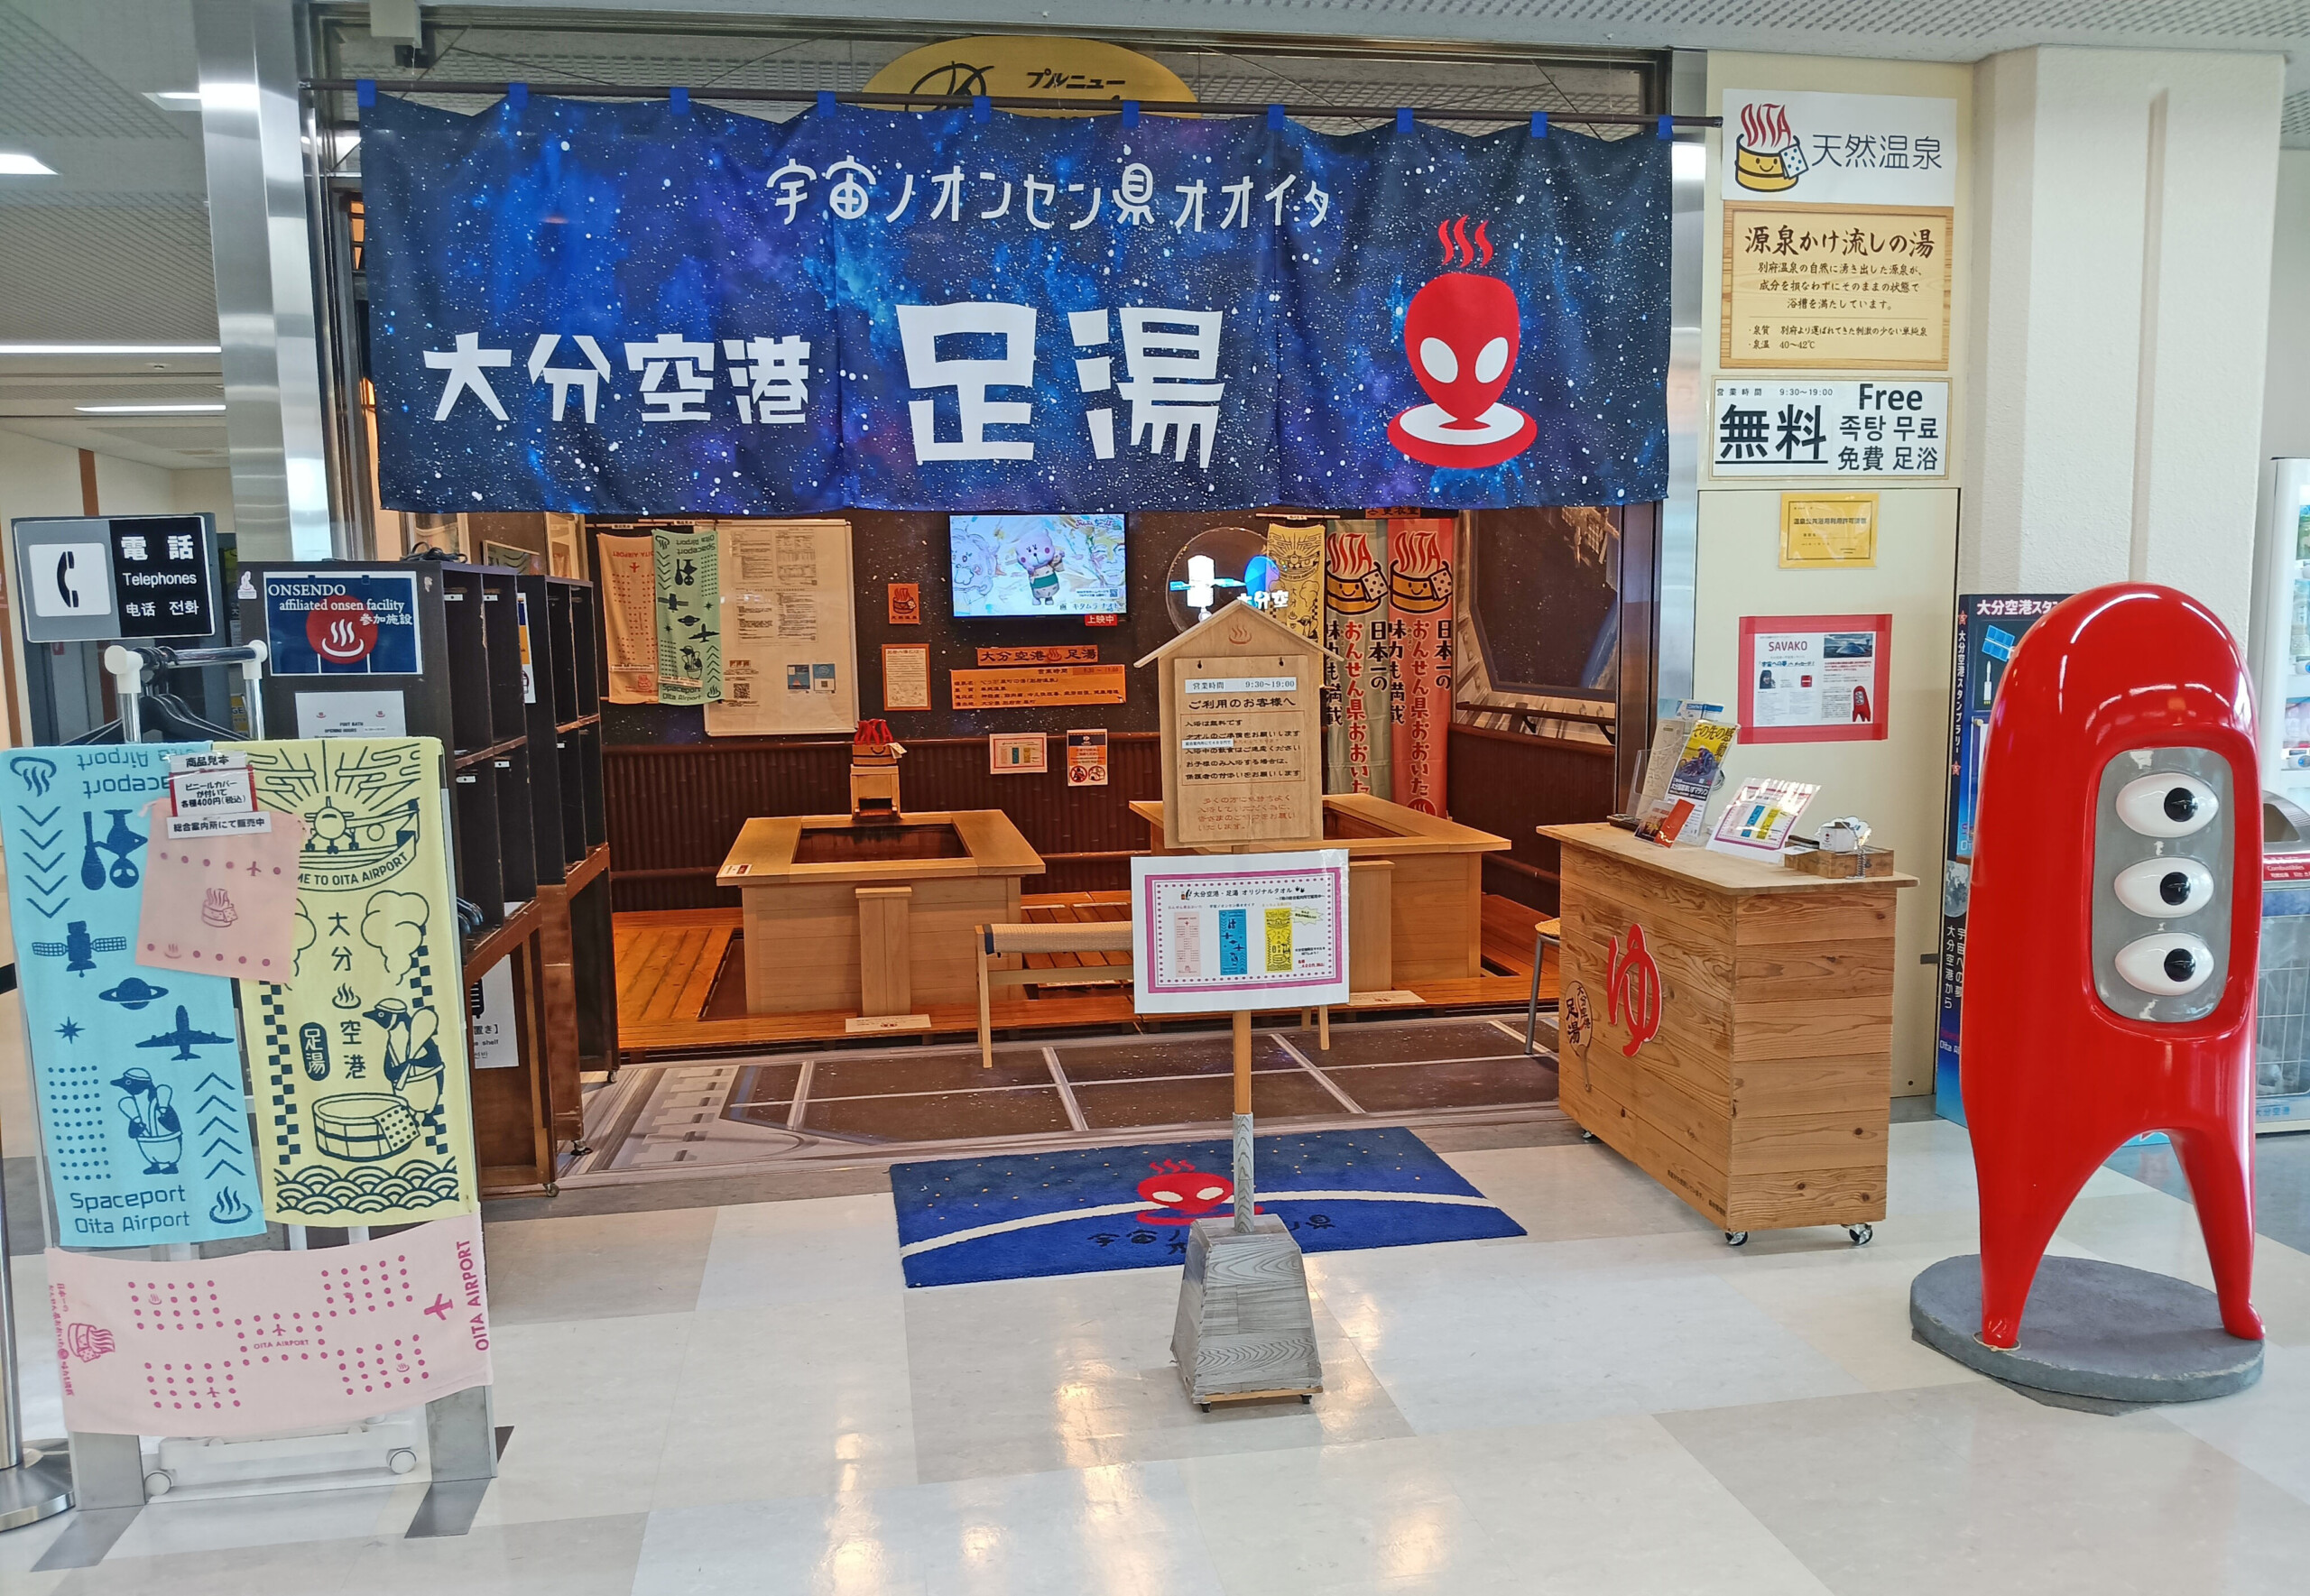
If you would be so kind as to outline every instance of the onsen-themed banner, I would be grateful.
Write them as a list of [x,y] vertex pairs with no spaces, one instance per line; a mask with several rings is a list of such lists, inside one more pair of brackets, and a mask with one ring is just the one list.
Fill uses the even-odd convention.
[[75,1248],[136,1247],[245,1236],[263,1232],[229,979],[138,966],[136,939],[151,841],[146,806],[166,792],[170,755],[207,752],[208,743],[23,748],[0,758],[0,834],[5,834],[9,904],[36,1100],[61,1243]]
[[314,1251],[261,1251],[189,1262],[151,1262],[50,1250],[45,1256],[67,1425],[76,1431],[185,1437],[229,1437],[347,1425],[491,1381],[490,1338],[479,1218],[469,1215],[418,1226],[384,1239]]
[[448,867],[440,743],[429,738],[319,740],[236,744],[247,752],[260,805],[297,813],[305,820],[293,972],[288,983],[241,982],[239,1000],[249,1038],[266,1215],[281,1222],[334,1226],[407,1223],[472,1212],[477,1202],[457,927]]
[[1418,125],[1332,137],[1293,127],[1287,141],[1304,181],[1354,199],[1340,209],[1337,230],[1289,251],[1281,259],[1279,418],[1282,502],[1307,504],[1413,504],[1452,508],[1603,504],[1658,499],[1665,494],[1668,453],[1663,392],[1669,349],[1670,143],[1650,136],[1603,141],[1557,132],[1538,138],[1520,127],[1476,138]]
[[710,530],[661,530],[654,532],[655,615],[658,654],[658,702],[672,705],[701,704],[722,697],[721,602],[717,566],[717,532]]
[[382,98],[363,113],[366,240],[384,502],[397,509],[763,516],[857,507],[1015,512],[1210,510],[1270,503],[1608,504],[1664,494],[1670,147],[1662,140],[1512,131],[1477,138],[1419,125],[1334,137],[1270,117],[1125,119],[886,113],[823,103],[786,125],[663,105],[596,106],[531,97],[467,117]]
[[1391,706],[1398,691],[1394,656],[1382,641],[1387,627],[1389,524],[1382,520],[1331,521],[1326,541],[1325,590],[1327,659],[1324,703],[1326,790],[1391,798],[1393,748]]
[[1446,814],[1447,746],[1455,678],[1452,633],[1455,520],[1440,518],[1393,520],[1388,527],[1388,614],[1381,643],[1394,669],[1390,704],[1392,800],[1430,816]]
[[596,543],[604,598],[603,610],[608,701],[624,705],[659,702],[659,641],[657,624],[657,567],[654,538],[647,533],[637,536],[599,536]]

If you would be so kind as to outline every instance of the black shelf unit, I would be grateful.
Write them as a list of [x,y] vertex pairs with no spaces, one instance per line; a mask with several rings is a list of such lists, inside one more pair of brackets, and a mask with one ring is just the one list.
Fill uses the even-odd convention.
[[277,737],[302,735],[328,695],[395,692],[401,699],[401,734],[437,736],[448,752],[453,856],[457,893],[482,911],[482,926],[467,950],[538,897],[541,886],[559,885],[606,839],[603,820],[596,604],[592,584],[492,567],[428,561],[404,562],[254,562],[243,567],[242,635],[266,637],[263,595],[267,577],[293,572],[320,579],[393,576],[414,577],[420,668],[414,676],[344,672],[282,677],[269,666],[263,683],[267,727]]

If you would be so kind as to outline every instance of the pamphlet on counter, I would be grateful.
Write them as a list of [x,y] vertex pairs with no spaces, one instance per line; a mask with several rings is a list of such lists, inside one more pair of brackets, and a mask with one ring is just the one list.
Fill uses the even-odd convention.
[[1720,817],[1714,832],[1706,845],[1709,850],[1751,857],[1763,862],[1781,863],[1793,826],[1819,789],[1816,784],[1757,778],[1743,782]]

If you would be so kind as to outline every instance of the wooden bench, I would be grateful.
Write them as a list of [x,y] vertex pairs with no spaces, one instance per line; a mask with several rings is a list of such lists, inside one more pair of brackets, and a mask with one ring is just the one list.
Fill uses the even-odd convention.
[[[988,925],[975,927],[979,1041],[983,1067],[992,1067],[991,992],[994,986],[1043,986],[1127,983],[1132,982],[1132,924],[1127,920]],[[1110,961],[1071,968],[1057,967],[1000,969],[992,966],[994,960],[1016,955],[1112,954],[1124,955],[1120,962]]]

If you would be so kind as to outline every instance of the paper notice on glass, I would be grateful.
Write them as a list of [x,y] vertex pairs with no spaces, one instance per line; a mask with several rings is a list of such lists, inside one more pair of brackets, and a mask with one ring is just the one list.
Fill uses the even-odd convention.
[[655,544],[649,535],[631,537],[601,536],[596,540],[601,576],[608,700],[616,704],[657,703],[659,651],[656,616],[657,582]]
[[722,696],[705,706],[705,727],[710,736],[851,733],[859,715],[849,523],[831,519],[721,523],[719,530]]
[[1710,850],[1779,863],[1785,852],[1792,827],[1819,789],[1818,785],[1769,779],[1751,779],[1743,782],[1725,808],[1707,845]]

